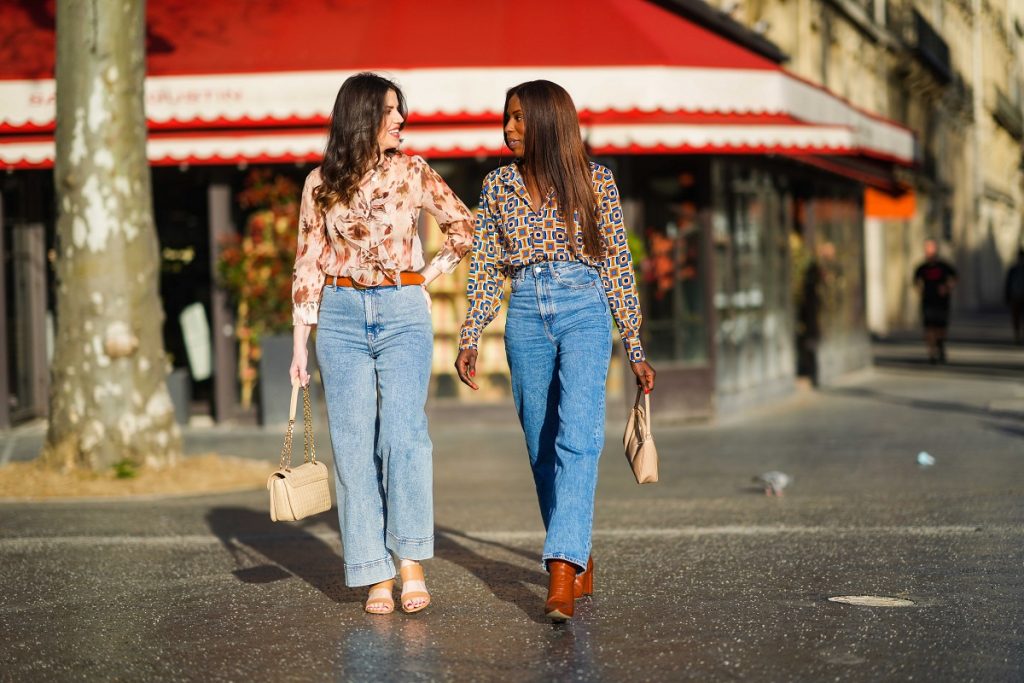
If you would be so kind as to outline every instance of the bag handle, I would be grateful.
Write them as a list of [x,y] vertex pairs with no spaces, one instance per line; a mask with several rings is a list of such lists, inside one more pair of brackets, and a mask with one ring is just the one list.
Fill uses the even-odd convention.
[[634,410],[640,408],[641,398],[644,400],[644,406],[642,430],[642,440],[646,441],[652,438],[651,423],[650,398],[649,393],[644,392],[642,387],[638,386],[637,393],[634,405]]
[[[289,413],[289,420],[281,455],[279,469],[290,469],[292,461],[292,446],[298,394],[301,385],[297,379],[293,379]],[[312,412],[308,386],[303,388],[304,446],[304,462],[316,464],[315,447],[312,424]]]

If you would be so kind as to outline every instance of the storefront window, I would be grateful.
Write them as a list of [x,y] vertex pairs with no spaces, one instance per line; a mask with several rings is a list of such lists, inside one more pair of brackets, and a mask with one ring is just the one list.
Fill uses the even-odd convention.
[[856,192],[843,193],[837,188],[811,186],[803,189],[802,196],[796,200],[794,231],[791,239],[794,293],[797,304],[796,331],[799,373],[818,383],[866,363],[868,358],[864,297],[862,213]]
[[861,331],[864,326],[863,285],[862,271],[863,255],[860,214],[855,199],[838,197],[817,201],[817,230],[816,249],[828,274],[828,294],[823,311],[825,332],[836,337],[851,331]]
[[779,379],[791,377],[793,373],[792,332],[788,283],[786,234],[783,227],[782,200],[769,172],[746,164],[723,163],[718,172],[715,212],[712,223],[715,285],[714,304],[718,319],[716,373],[716,386],[720,394],[735,393]]
[[672,158],[675,168],[648,168],[643,211],[643,240],[635,239],[633,249],[639,272],[638,277],[644,312],[645,348],[652,359],[678,361],[688,365],[706,365],[708,360],[705,296],[702,275],[703,234],[707,213],[706,173],[696,164],[680,169],[680,160]]

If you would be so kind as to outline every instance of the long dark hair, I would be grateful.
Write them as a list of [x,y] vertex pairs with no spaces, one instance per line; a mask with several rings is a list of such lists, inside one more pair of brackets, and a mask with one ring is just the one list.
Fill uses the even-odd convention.
[[404,119],[407,113],[405,98],[400,88],[392,81],[372,73],[360,73],[346,79],[338,92],[331,116],[329,135],[321,167],[322,184],[314,190],[314,199],[321,211],[326,211],[336,203],[348,203],[354,194],[362,177],[381,158],[378,137],[384,115],[388,90],[394,91],[398,100],[398,109]]
[[507,125],[509,120],[508,105],[513,96],[517,95],[526,120],[521,166],[525,180],[543,193],[553,187],[560,214],[570,231],[574,230],[575,222],[572,217],[577,214],[583,239],[584,252],[595,259],[605,253],[605,244],[597,223],[597,205],[589,162],[580,132],[577,111],[568,92],[557,84],[544,80],[536,80],[518,84],[507,91],[502,125]]

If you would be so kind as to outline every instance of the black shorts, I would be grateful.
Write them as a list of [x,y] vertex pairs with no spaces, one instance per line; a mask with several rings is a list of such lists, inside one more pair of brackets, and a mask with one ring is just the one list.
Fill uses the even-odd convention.
[[949,307],[925,307],[923,310],[923,321],[925,327],[931,327],[946,328],[949,323]]

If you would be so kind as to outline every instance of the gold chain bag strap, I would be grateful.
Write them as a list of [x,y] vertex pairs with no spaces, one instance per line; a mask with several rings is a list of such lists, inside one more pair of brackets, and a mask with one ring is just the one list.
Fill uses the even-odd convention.
[[[650,405],[649,394],[644,393],[642,388],[638,388],[636,399],[633,407],[630,411],[623,439],[626,457],[638,484],[658,482],[658,457],[650,425]],[[643,405],[640,404],[643,397]]]
[[267,484],[270,495],[270,514],[272,521],[295,521],[330,509],[332,504],[328,485],[328,471],[326,465],[316,460],[312,424],[312,412],[308,387],[303,387],[304,441],[304,463],[292,468],[292,444],[298,396],[300,386],[297,380],[292,385],[289,420],[281,455],[279,469],[270,475]]

